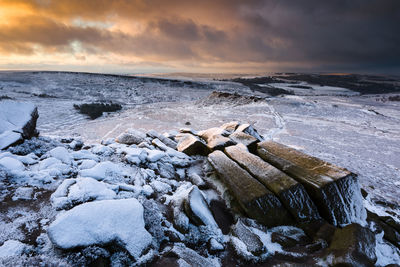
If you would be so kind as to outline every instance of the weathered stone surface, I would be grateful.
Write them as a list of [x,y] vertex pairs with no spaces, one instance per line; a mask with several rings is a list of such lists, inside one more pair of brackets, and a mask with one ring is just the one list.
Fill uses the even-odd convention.
[[292,218],[277,197],[262,184],[254,178],[246,171],[240,167],[237,163],[230,159],[222,151],[215,151],[209,155],[208,159],[224,183],[229,189],[247,215],[252,218],[268,226],[291,224]]
[[242,132],[234,132],[228,137],[231,139],[235,142],[239,144],[239,143],[245,145],[248,149],[250,151],[253,153],[255,153],[257,149],[257,144],[259,141],[258,139],[246,133]]
[[248,134],[254,137],[260,141],[263,141],[264,139],[253,127],[252,125],[248,124],[242,124],[237,127],[236,132],[243,132]]
[[321,215],[331,223],[335,225],[344,225],[355,221],[359,221],[365,219],[365,213],[357,180],[356,175],[347,170],[303,153],[294,149],[288,147],[271,141],[266,141],[258,144],[257,151],[260,157],[286,173],[305,186],[307,191],[318,207]]
[[173,149],[176,149],[177,147],[177,143],[171,139],[153,130],[151,130],[146,133],[147,135],[148,136],[154,139],[158,139],[163,143],[169,147]]
[[227,137],[230,133],[225,130],[221,128],[211,128],[204,131],[199,132],[199,136],[205,140],[207,144],[207,145],[212,151],[217,150],[222,150],[224,147],[236,144],[235,142],[228,137]]
[[221,126],[221,128],[231,133],[233,133],[237,128],[240,124],[238,121],[232,121],[227,123],[226,123]]
[[[168,249],[167,247],[166,252],[165,252],[164,256],[170,257],[174,256],[179,258],[178,262],[178,266],[220,266],[218,262],[214,259],[208,258],[206,258],[202,256],[195,251],[189,248],[188,248],[183,244],[179,243],[175,243],[173,247]],[[164,266],[168,266],[170,265],[166,265]]]
[[185,134],[182,138],[179,139],[179,142],[177,146],[177,150],[186,154],[190,156],[193,155],[207,155],[210,153],[210,149],[197,137],[193,135],[189,134]]
[[237,237],[247,246],[247,250],[257,256],[260,255],[265,252],[265,248],[262,242],[259,237],[259,236],[254,233],[239,219],[236,224],[232,227],[232,234]]
[[337,229],[334,234],[333,239],[328,249],[328,252],[334,255],[333,262],[333,266],[373,266],[377,259],[375,253],[375,235],[367,228],[362,227],[358,224],[351,224],[341,229]]
[[279,198],[285,207],[297,221],[301,222],[321,219],[315,205],[310,198],[303,186],[295,180],[270,164],[264,161],[256,155],[252,154],[236,145],[225,148],[225,152],[230,158],[234,160],[256,178]]
[[116,142],[123,144],[131,145],[134,144],[139,144],[145,141],[146,136],[143,132],[133,129],[128,129],[128,130],[121,134],[116,138]]

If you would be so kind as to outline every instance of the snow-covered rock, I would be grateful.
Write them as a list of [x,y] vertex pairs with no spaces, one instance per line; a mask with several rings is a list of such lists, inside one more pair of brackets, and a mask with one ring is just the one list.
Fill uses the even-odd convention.
[[127,131],[121,134],[116,138],[116,142],[123,144],[131,145],[132,144],[138,144],[144,141],[145,141],[146,136],[147,135],[142,132],[134,129],[128,129]]
[[189,193],[186,201],[185,202],[185,210],[186,212],[193,222],[199,225],[207,225],[214,228],[219,228],[208,206],[207,202],[204,197],[200,190],[194,185]]
[[60,160],[61,162],[69,165],[71,164],[73,159],[72,157],[66,148],[62,147],[56,147],[48,152],[48,153],[50,156]]
[[24,138],[30,138],[37,134],[36,129],[36,122],[39,116],[36,106],[32,103],[28,103],[11,101],[0,101],[0,149],[4,149],[20,140]]
[[29,187],[21,187],[17,188],[12,198],[12,200],[16,201],[17,200],[28,200],[32,199],[33,193],[34,192],[33,188]]
[[0,166],[11,172],[18,171],[23,171],[25,168],[25,166],[17,159],[10,157],[5,157],[0,159]]
[[80,171],[79,174],[84,177],[91,177],[97,180],[103,180],[107,178],[120,177],[125,175],[126,174],[122,167],[116,164],[109,161],[104,161],[106,162],[101,162],[89,169],[85,169]]
[[77,204],[95,200],[101,200],[112,199],[116,198],[116,193],[111,189],[109,185],[103,182],[100,182],[92,178],[86,177],[88,178],[67,179],[63,181],[63,182],[51,197],[52,204],[56,209],[60,209],[69,208]]
[[155,162],[168,155],[164,152],[159,150],[155,150],[145,149],[146,150],[148,154],[147,156],[147,160],[151,162]]
[[95,245],[104,245],[112,243],[116,243],[124,247],[134,258],[138,259],[146,248],[148,248],[152,241],[152,237],[144,227],[145,225],[143,217],[143,207],[135,198],[130,199],[116,200],[105,200],[87,203],[75,207],[67,212],[60,214],[52,224],[48,227],[48,235],[51,241],[58,247],[62,249],[70,249]]
[[17,240],[6,240],[2,246],[0,246],[0,258],[16,256],[19,256],[29,251],[31,247]]

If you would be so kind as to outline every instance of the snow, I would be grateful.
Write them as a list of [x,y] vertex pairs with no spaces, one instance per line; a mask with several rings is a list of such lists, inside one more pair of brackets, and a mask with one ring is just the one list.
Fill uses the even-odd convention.
[[48,152],[48,153],[50,156],[60,160],[61,162],[66,164],[71,165],[73,159],[72,157],[66,148],[62,147],[56,147]]
[[95,166],[97,163],[96,161],[88,159],[89,160],[82,160],[79,166],[79,169],[83,170],[84,169],[89,169]]
[[0,258],[16,256],[19,256],[26,252],[28,252],[30,248],[29,247],[29,246],[17,240],[6,240],[2,246],[0,246]]
[[377,259],[376,266],[385,266],[391,264],[400,264],[400,250],[387,242],[383,240],[383,238],[384,232],[382,232],[376,235],[376,247],[375,252]]
[[126,172],[118,165],[109,161],[105,161],[99,163],[93,167],[89,169],[85,169],[80,171],[79,174],[84,177],[91,177],[98,180],[112,179],[114,177],[120,177],[126,175]]
[[78,247],[84,247],[92,245],[103,245],[112,243],[116,243],[123,246],[135,259],[139,258],[143,251],[148,248],[152,241],[152,236],[148,233],[144,227],[143,212],[143,207],[136,199],[113,200],[105,200],[87,203],[77,206],[70,210],[57,216],[56,220],[49,226],[48,233],[50,240],[58,247],[64,249],[70,249]]
[[76,160],[89,159],[95,161],[99,161],[99,157],[96,155],[87,150],[82,150],[80,151],[72,152],[72,157]]
[[276,243],[273,243],[271,240],[271,231],[265,232],[253,227],[250,229],[257,235],[258,235],[261,241],[266,248],[267,253],[272,255],[278,252],[283,252],[283,250],[280,244]]
[[82,203],[89,201],[100,200],[112,199],[116,198],[116,193],[112,190],[111,190],[109,185],[91,178],[78,178],[76,179],[67,179],[59,186],[60,190],[59,189],[53,194],[51,198],[53,206],[57,209],[69,208],[77,204]]
[[23,171],[25,168],[25,166],[18,160],[14,158],[10,157],[5,157],[0,159],[0,166],[1,166],[11,172],[19,171]]

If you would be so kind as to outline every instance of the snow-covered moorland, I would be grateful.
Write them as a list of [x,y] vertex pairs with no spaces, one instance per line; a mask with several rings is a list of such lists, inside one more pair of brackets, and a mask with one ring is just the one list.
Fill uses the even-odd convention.
[[[66,73],[10,73],[0,73],[0,92],[18,102],[29,101],[34,104],[13,104],[26,110],[25,114],[32,114],[32,106],[37,105],[39,116],[37,128],[42,134],[2,150],[0,156],[0,263],[6,266],[31,265],[79,266],[109,264],[113,266],[147,265],[190,266],[270,265],[287,262],[324,266],[337,263],[340,258],[342,237],[354,233],[373,243],[366,245],[371,260],[382,266],[400,261],[396,232],[382,228],[395,229],[399,226],[400,202],[397,192],[400,186],[399,159],[396,155],[400,154],[399,102],[381,101],[383,95],[363,95],[340,88],[331,88],[318,95],[318,86],[312,93],[302,94],[309,84],[304,82],[294,95],[271,97],[261,91],[253,92],[244,85],[230,82],[200,82],[182,83],[165,80],[145,80],[112,76]],[[268,228],[245,216],[214,172],[206,157],[199,155],[187,155],[177,150],[181,127],[183,133],[217,127],[232,120],[250,123],[266,138],[285,144],[358,173],[359,182],[364,191],[364,205],[369,211],[367,228],[347,227],[335,231],[329,224],[322,226],[317,235],[298,225],[288,225]],[[73,109],[72,104],[109,99],[123,104],[123,111],[91,121]],[[234,91],[238,95],[210,94],[213,90]],[[15,128],[5,127],[2,131],[15,133]],[[279,88],[285,88],[289,85],[279,84]],[[327,240],[334,233],[334,240]]]

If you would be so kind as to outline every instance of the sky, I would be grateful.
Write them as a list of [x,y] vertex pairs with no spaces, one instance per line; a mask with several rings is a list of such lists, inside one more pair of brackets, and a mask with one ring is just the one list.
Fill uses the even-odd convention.
[[195,72],[208,73],[246,73],[284,71],[354,72],[400,74],[400,0],[300,0],[133,0],[0,0],[0,69],[33,70],[56,70],[121,73]]

